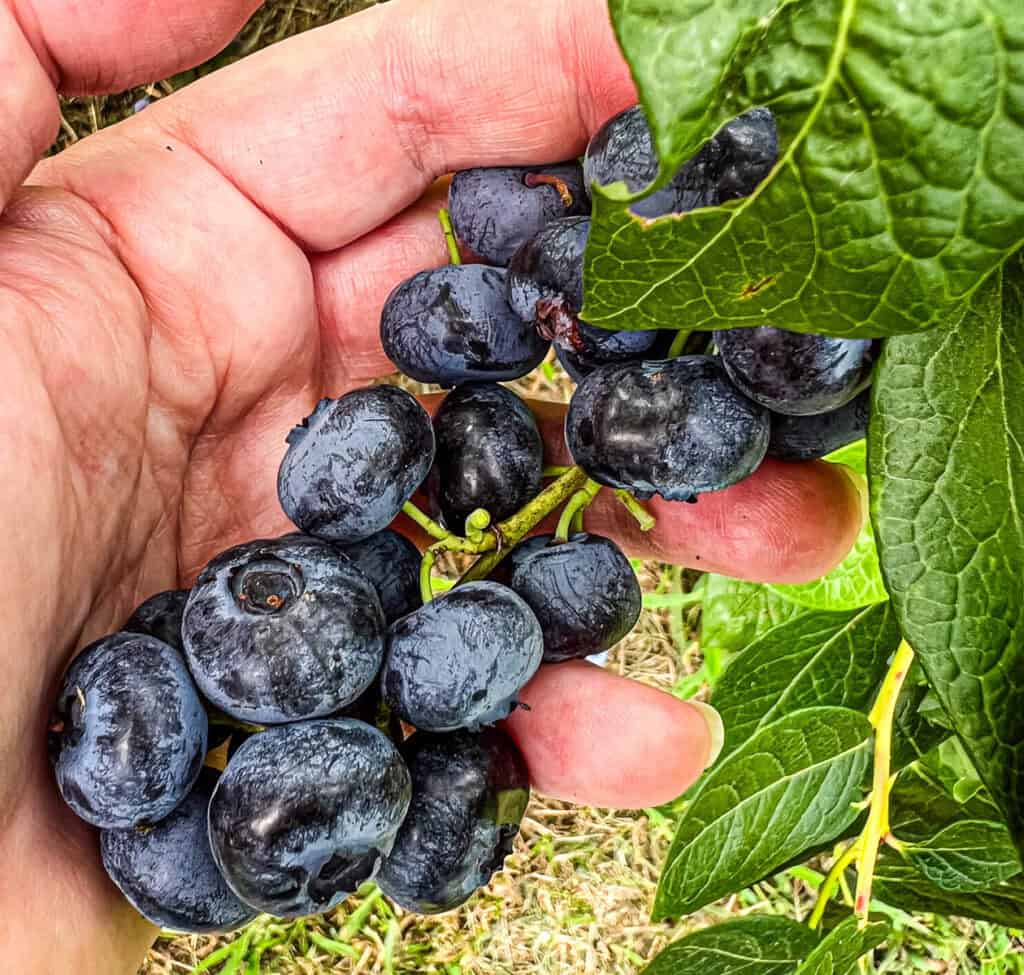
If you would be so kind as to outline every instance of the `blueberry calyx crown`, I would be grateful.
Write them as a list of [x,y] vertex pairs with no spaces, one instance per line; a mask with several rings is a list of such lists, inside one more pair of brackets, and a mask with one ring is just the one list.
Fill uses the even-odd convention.
[[305,580],[299,568],[281,559],[271,556],[256,560],[236,569],[231,573],[230,586],[237,605],[242,609],[253,614],[268,615],[286,612],[305,591]]

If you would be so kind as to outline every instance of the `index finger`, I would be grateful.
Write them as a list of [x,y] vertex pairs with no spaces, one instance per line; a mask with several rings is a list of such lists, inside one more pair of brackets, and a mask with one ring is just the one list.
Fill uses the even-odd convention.
[[[111,138],[190,147],[309,251],[329,251],[358,238],[416,200],[439,174],[468,166],[546,162],[580,153],[590,132],[609,115],[635,101],[635,90],[613,36],[603,0],[529,0],[483,7],[475,0],[395,0],[387,4],[278,44],[202,80],[96,140],[87,140],[69,152],[61,178],[105,213],[124,191],[111,160]],[[89,166],[89,153],[102,157],[103,166]]]

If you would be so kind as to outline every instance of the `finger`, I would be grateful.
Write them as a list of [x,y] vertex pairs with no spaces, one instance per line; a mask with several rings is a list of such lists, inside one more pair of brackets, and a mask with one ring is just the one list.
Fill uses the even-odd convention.
[[[477,0],[397,0],[277,45],[202,80],[97,139],[84,140],[68,154],[68,160],[46,170],[83,195],[115,224],[126,194],[122,184],[91,163],[117,139],[120,152],[130,154],[138,142],[188,146],[309,250],[329,251],[358,238],[417,200],[438,175],[471,165],[510,164],[565,159],[581,151],[590,132],[609,115],[635,100],[635,90],[611,32],[604,0],[526,1],[491,5],[483,18]],[[214,201],[195,201],[197,213],[212,209]]]
[[69,3],[65,0],[30,0],[19,4],[26,33],[41,62],[50,73],[59,92],[77,94],[112,92],[165,77],[196,65],[213,56],[229,42],[262,0],[100,0],[90,3]]
[[[655,528],[645,533],[611,491],[603,491],[585,515],[586,528],[616,538],[631,556],[659,560],[756,582],[797,583],[818,579],[842,561],[852,547],[867,516],[866,486],[842,466],[819,461],[790,463],[767,458],[753,475],[730,487],[699,496],[695,503],[668,502],[656,496],[644,505],[657,520]],[[530,403],[545,441],[547,463],[566,464],[573,462],[564,441],[564,405],[534,401]]]
[[525,757],[533,787],[547,796],[586,805],[615,808],[640,808],[658,805],[680,796],[716,758],[724,739],[721,720],[709,706],[681,701],[666,693],[619,676],[582,660],[543,667],[522,692],[521,700],[529,708],[517,710],[504,724]]

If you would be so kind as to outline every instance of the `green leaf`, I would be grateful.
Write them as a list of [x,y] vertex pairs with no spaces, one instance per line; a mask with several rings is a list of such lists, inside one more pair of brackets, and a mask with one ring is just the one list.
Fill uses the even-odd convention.
[[957,802],[935,778],[930,770],[917,763],[900,772],[893,787],[890,798],[890,830],[902,841],[923,842],[936,833],[963,819],[991,820],[998,810],[984,795],[975,796],[966,803]]
[[[924,709],[931,692],[924,680],[919,663],[915,661],[910,675],[897,701],[893,722],[892,766],[897,770],[924,757],[927,753],[950,735],[949,729],[930,721]],[[916,674],[921,674],[921,683],[913,681]]]
[[900,852],[926,877],[938,887],[948,891],[976,892],[985,890],[1020,873],[1021,866],[1015,849],[1004,824],[973,820],[966,820],[952,824],[921,843],[904,845]]
[[884,941],[889,932],[889,923],[875,920],[860,929],[858,917],[850,917],[830,931],[794,973],[794,975],[852,975],[856,972],[858,959]]
[[807,612],[805,608],[797,605],[773,592],[768,586],[737,580],[714,574],[705,574],[697,586],[703,595],[700,629],[700,641],[703,653],[716,653],[725,658],[744,650],[761,635],[783,622]]
[[[815,610],[850,610],[887,601],[889,597],[885,589],[880,570],[873,529],[870,521],[866,521],[853,547],[841,564],[819,579],[812,582],[801,584],[773,585],[772,589],[791,601]],[[862,476],[866,470],[866,442],[862,440],[850,445],[828,459],[833,462],[840,462]]]
[[912,912],[923,912],[962,916],[1018,928],[1024,927],[1024,875],[1019,874],[1010,880],[983,891],[973,892],[956,892],[943,890],[918,871],[914,865],[905,861],[893,850],[884,847],[880,852],[874,876],[874,896],[885,903]]
[[654,914],[657,919],[689,913],[723,896],[746,887],[806,849],[839,834],[858,814],[853,805],[863,797],[862,783],[872,750],[871,726],[862,714],[842,708],[814,708],[790,714],[757,732],[748,742],[712,769],[687,808],[668,855],[656,896]]
[[1001,809],[1019,845],[1024,846],[1024,519],[1021,512],[1024,489],[1024,251],[986,285],[947,328],[921,336],[888,341],[877,373],[869,448],[873,511],[885,579],[906,638],[917,652],[929,680],[986,786]]
[[809,612],[768,631],[727,667],[713,695],[713,702],[721,715],[726,729],[725,756],[741,746],[755,731],[791,712],[818,706],[836,706],[865,711],[886,672],[889,656],[897,649],[901,638],[894,614],[886,604],[843,613]]
[[665,948],[644,971],[642,975],[790,975],[796,965],[814,949],[818,939],[808,928],[784,917],[761,915],[752,915],[697,931]]
[[822,0],[772,3],[767,0],[610,0],[610,11],[668,173],[726,120],[753,105],[770,105],[780,130],[780,161],[758,191],[743,200],[653,222],[636,219],[622,203],[622,187],[594,194],[594,213],[585,264],[585,320],[614,328],[713,328],[762,325],[841,335],[881,336],[920,331],[938,323],[1024,240],[1024,86],[1024,31],[1018,0],[917,0]]

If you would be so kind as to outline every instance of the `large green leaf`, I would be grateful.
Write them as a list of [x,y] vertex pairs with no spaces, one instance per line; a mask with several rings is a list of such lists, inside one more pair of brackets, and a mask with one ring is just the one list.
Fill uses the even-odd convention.
[[1019,874],[1010,880],[979,892],[956,892],[943,890],[918,871],[914,865],[902,859],[899,854],[887,847],[880,851],[874,879],[874,895],[881,901],[908,911],[936,913],[963,916],[1018,928],[1024,927],[1024,874]]
[[1024,254],[1015,257],[944,330],[888,341],[878,372],[869,447],[873,512],[885,578],[906,637],[917,652],[931,684],[993,798],[1001,808],[1019,844],[1024,842],[1024,517],[1024,290]]
[[836,706],[865,711],[886,671],[888,659],[897,648],[901,639],[895,616],[888,604],[841,613],[809,612],[768,631],[728,666],[713,694],[713,701],[723,718],[726,731],[725,756],[741,746],[755,731],[791,712],[818,706]]
[[[898,699],[893,719],[892,766],[897,770],[922,758],[932,749],[951,734],[948,729],[929,720],[924,708],[931,692],[924,680],[919,664],[916,660],[907,681]],[[920,683],[913,679],[920,675]]]
[[[888,597],[881,574],[872,524],[867,519],[853,547],[841,564],[819,579],[808,583],[771,586],[777,593],[791,601],[815,610],[849,610],[887,601]],[[861,440],[828,457],[831,462],[842,463],[861,475],[866,475],[866,442]]]
[[784,917],[764,915],[752,915],[697,931],[665,948],[644,971],[643,975],[790,975],[798,963],[813,950],[818,940],[815,934],[806,927]]
[[857,970],[858,959],[884,941],[889,932],[889,923],[884,921],[874,921],[861,928],[857,917],[849,917],[830,931],[800,966],[795,971],[794,975],[853,975]]
[[942,890],[972,892],[983,891],[1019,874],[1022,868],[1015,849],[1004,824],[973,820],[964,820],[950,825],[933,836],[918,843],[905,844],[900,851],[928,879]]
[[910,843],[921,842],[961,820],[991,820],[999,812],[983,793],[963,802],[957,802],[928,769],[919,763],[900,771],[890,797],[890,827],[895,836]]
[[803,331],[872,336],[917,332],[939,322],[1024,240],[1024,23],[1019,0],[916,0],[804,0],[774,3],[761,0],[610,0],[613,22],[636,81],[668,173],[724,121],[753,105],[770,105],[780,129],[780,161],[762,186],[745,200],[653,222],[636,219],[623,204],[623,186],[594,196],[594,214],[585,266],[586,320],[615,328],[715,328],[766,324]]
[[734,654],[744,650],[760,636],[781,623],[806,613],[806,609],[775,593],[767,586],[709,573],[702,577],[697,587],[703,596],[700,629],[700,641],[703,652],[716,653],[725,659]]
[[858,814],[853,805],[863,797],[862,784],[872,750],[871,727],[863,715],[844,708],[814,708],[790,714],[757,732],[747,743],[711,770],[685,812],[668,855],[655,898],[655,918],[683,915],[754,882],[802,851],[839,834]]

